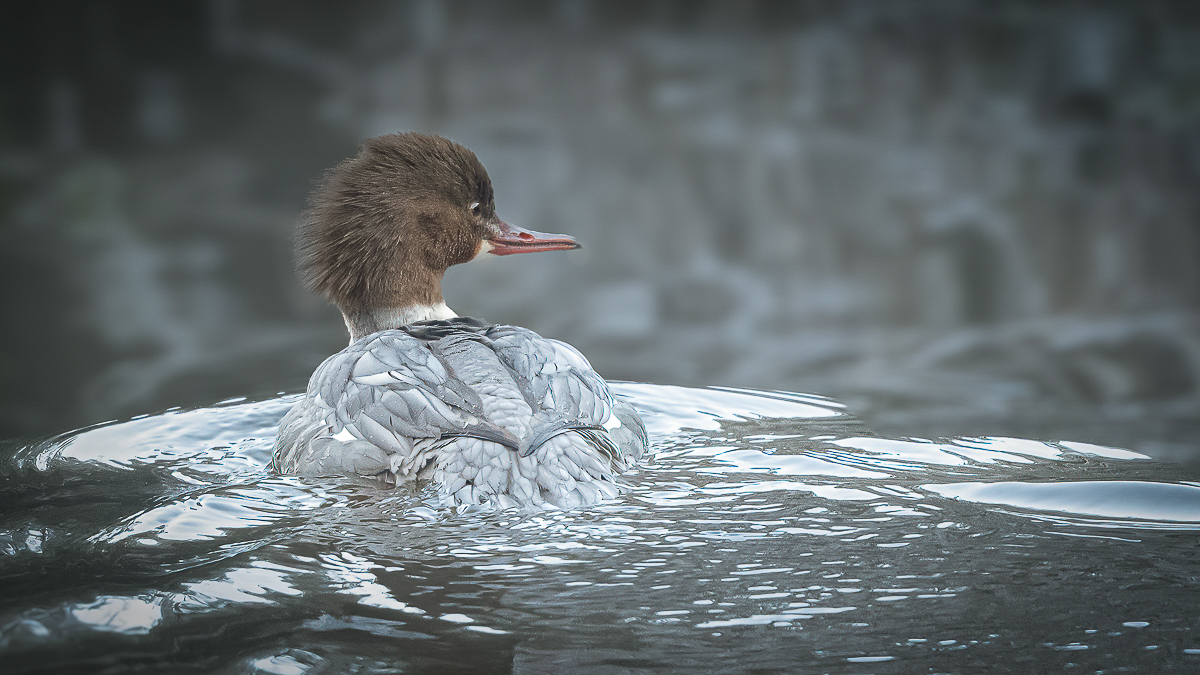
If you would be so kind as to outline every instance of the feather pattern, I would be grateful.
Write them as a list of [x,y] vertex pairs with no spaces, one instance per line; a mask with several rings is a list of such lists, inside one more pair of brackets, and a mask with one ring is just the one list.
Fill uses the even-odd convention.
[[647,441],[643,424],[628,404],[615,398],[581,354],[568,345],[513,326],[493,325],[467,318],[420,322],[368,335],[326,360],[313,374],[306,396],[283,419],[272,464],[277,471],[307,475],[338,474],[375,475],[398,485],[421,478],[435,482],[452,503],[575,507],[618,495],[617,477],[645,451]]

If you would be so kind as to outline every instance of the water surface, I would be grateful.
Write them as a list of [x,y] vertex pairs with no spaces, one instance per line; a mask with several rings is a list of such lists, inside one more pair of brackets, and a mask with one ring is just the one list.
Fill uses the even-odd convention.
[[655,455],[625,477],[630,489],[618,499],[573,511],[458,511],[438,507],[429,494],[359,480],[280,477],[266,471],[277,422],[296,396],[171,412],[5,449],[0,469],[0,650],[8,672],[200,672],[245,673],[664,672],[859,673],[1076,671],[1193,672],[1200,668],[1200,638],[1193,627],[1200,594],[1200,487],[1178,469],[1117,448],[1005,438],[905,439],[877,437],[829,399],[787,393],[622,384],[615,388],[644,414]]

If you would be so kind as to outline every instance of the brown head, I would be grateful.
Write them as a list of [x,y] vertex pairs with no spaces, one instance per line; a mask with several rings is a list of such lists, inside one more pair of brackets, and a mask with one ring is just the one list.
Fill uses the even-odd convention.
[[508,225],[497,217],[492,187],[488,174],[472,151],[442,137],[404,132],[369,139],[363,144],[358,155],[329,170],[311,196],[299,227],[297,244],[300,270],[306,285],[334,301],[345,317],[353,339],[422,316],[412,310],[442,306],[441,279],[450,266],[472,260],[483,250],[499,255],[522,252],[578,248],[570,237],[532,232]]

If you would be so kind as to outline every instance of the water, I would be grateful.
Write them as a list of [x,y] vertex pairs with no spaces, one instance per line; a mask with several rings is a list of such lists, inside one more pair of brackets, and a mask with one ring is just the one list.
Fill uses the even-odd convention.
[[655,455],[627,478],[630,488],[620,499],[577,511],[461,513],[429,506],[428,495],[355,480],[279,477],[266,472],[277,421],[296,397],[169,412],[5,450],[0,468],[0,652],[7,673],[206,672],[230,673],[745,672],[909,673],[918,672],[1194,672],[1200,668],[1200,637],[1194,627],[1199,588],[1200,488],[1178,469],[1124,450],[1067,442],[1052,444],[1007,438],[897,439],[876,437],[830,400],[794,394],[623,384],[615,387],[645,415]]

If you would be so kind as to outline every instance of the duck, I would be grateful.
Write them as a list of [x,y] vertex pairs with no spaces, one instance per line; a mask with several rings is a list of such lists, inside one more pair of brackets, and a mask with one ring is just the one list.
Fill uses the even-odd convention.
[[445,303],[440,285],[448,268],[486,255],[499,256],[580,248],[573,236],[529,231],[498,218],[490,176],[474,153],[462,145],[439,136],[406,131],[367,139],[355,156],[328,170],[313,189],[296,231],[298,270],[307,287],[331,301],[340,310],[351,340],[347,348],[327,358],[312,374],[306,392],[282,418],[270,466],[281,475],[369,477],[393,486],[433,486],[438,499],[453,506],[488,507],[574,508],[616,497],[622,492],[621,474],[631,469],[648,447],[645,425],[631,405],[617,396],[577,349],[524,328],[456,315]]

